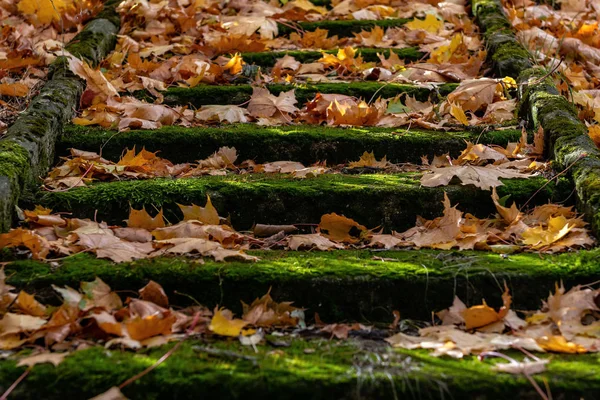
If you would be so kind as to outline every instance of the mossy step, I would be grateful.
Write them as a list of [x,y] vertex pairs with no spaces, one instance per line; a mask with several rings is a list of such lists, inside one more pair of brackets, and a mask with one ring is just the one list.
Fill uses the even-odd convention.
[[[430,357],[425,351],[403,351],[391,349],[382,341],[359,339],[340,341],[322,339],[292,339],[273,337],[273,341],[289,343],[289,347],[276,347],[266,344],[257,346],[257,352],[236,342],[188,340],[157,368],[124,388],[122,393],[129,399],[260,399],[376,399],[389,398],[441,399],[456,398],[498,399],[505,398],[536,399],[534,386],[524,377],[494,372],[491,366],[499,360],[480,362],[473,356],[460,360]],[[40,388],[44,390],[44,399],[88,399],[122,383],[157,362],[174,344],[140,351],[109,350],[99,347],[78,351],[69,356],[57,367],[48,364],[36,366],[11,394],[11,399],[38,399]],[[593,399],[600,389],[600,356],[591,355],[541,355],[552,359],[547,372],[533,377],[543,389],[547,383],[554,397],[560,399]],[[0,361],[0,387],[7,388],[23,373],[25,367],[17,368],[15,360]],[[509,352],[510,356],[522,358],[517,352]]]
[[175,163],[188,162],[206,158],[222,146],[236,147],[240,161],[250,159],[260,163],[287,160],[302,162],[306,165],[325,160],[330,166],[358,160],[364,151],[373,151],[378,159],[386,156],[388,161],[396,163],[403,162],[420,163],[420,157],[424,155],[431,157],[449,152],[452,157],[457,157],[465,147],[465,141],[504,146],[509,142],[517,142],[521,134],[520,130],[512,129],[479,132],[475,131],[445,132],[406,128],[359,127],[353,128],[329,127],[307,125],[272,127],[265,127],[254,124],[236,124],[217,127],[163,127],[157,130],[135,130],[119,133],[101,128],[67,125],[56,147],[56,155],[67,156],[70,148],[99,152],[101,148],[103,157],[114,161],[118,160],[124,149],[136,146],[139,150],[143,147],[150,151],[160,151],[159,155]]
[[[326,83],[295,85],[273,84],[267,86],[270,92],[275,95],[294,89],[296,98],[300,107],[314,98],[317,93],[331,93],[349,95],[369,101],[373,98],[392,98],[401,94],[413,96],[420,101],[426,101],[431,96],[433,100],[440,96],[446,96],[458,86],[454,83],[448,83],[433,87],[404,84],[372,82],[351,82],[349,83]],[[253,86],[248,84],[226,85],[221,86],[209,85],[199,85],[192,88],[173,87],[164,92],[164,103],[168,105],[185,105],[190,104],[195,107],[214,104],[228,104],[239,105],[249,101],[253,91]],[[138,97],[144,99],[151,99],[146,92],[141,91],[134,94]]]
[[163,286],[172,303],[181,306],[189,305],[192,298],[208,307],[226,306],[238,314],[242,312],[240,300],[247,303],[271,290],[271,295],[278,301],[293,301],[296,306],[306,308],[307,319],[312,320],[315,311],[326,321],[391,321],[393,310],[398,310],[404,318],[431,320],[431,312],[449,308],[456,294],[469,305],[480,304],[483,298],[493,307],[500,306],[504,280],[513,295],[513,308],[520,310],[536,310],[557,282],[563,281],[567,287],[595,281],[600,273],[600,249],[557,255],[521,254],[503,255],[480,251],[443,251],[421,250],[383,251],[362,250],[312,251],[248,251],[261,259],[254,263],[233,261],[220,263],[205,259],[204,265],[186,257],[160,258],[117,264],[86,254],[78,254],[59,261],[59,266],[35,261],[19,261],[6,265],[7,283],[34,294],[45,303],[55,303],[59,300],[50,285],[78,287],[80,282],[93,280],[97,275],[114,289],[123,293],[143,287],[151,279]]
[[410,21],[412,19],[400,18],[394,19],[372,20],[325,20],[312,22],[308,21],[296,22],[291,21],[285,24],[278,23],[279,36],[288,35],[293,32],[306,31],[314,31],[318,29],[322,29],[327,30],[330,37],[336,35],[339,37],[353,37],[353,34],[361,32],[362,30],[369,31],[375,27],[379,27],[383,29],[399,27]]
[[[481,190],[471,185],[451,185],[444,187],[429,188],[421,187],[418,177],[413,174],[388,174],[352,175],[328,174],[302,180],[286,176],[255,174],[178,179],[156,179],[141,181],[121,181],[95,184],[60,192],[41,192],[36,202],[58,211],[71,211],[75,216],[87,218],[93,216],[111,223],[118,223],[127,218],[130,206],[137,208],[143,206],[164,208],[166,219],[177,222],[181,217],[177,203],[205,205],[207,193],[211,198],[213,203],[222,216],[229,216],[235,229],[248,229],[255,223],[277,224],[294,223],[318,223],[323,214],[334,212],[352,218],[370,228],[381,226],[387,229],[404,230],[414,225],[417,215],[429,218],[441,216],[443,195],[447,193],[453,204],[460,203],[461,210],[485,217],[494,211],[489,191]],[[498,188],[499,196],[509,195],[518,204],[523,204],[533,196],[530,205],[564,200],[570,196],[571,186],[567,179],[549,182],[545,178],[538,177],[521,180],[504,180],[505,185]]]
[[[244,61],[249,64],[258,65],[264,67],[271,67],[275,64],[277,60],[287,55],[293,57],[298,61],[302,63],[307,63],[314,62],[323,57],[323,53],[330,54],[337,54],[338,49],[332,49],[321,51],[300,50],[251,52],[241,54]],[[396,53],[400,59],[408,61],[416,61],[424,57],[425,53],[421,52],[416,47],[409,47],[399,49],[377,48],[357,48],[357,55],[361,56],[365,62],[377,62],[380,60],[377,54],[381,54],[388,58],[391,52]]]

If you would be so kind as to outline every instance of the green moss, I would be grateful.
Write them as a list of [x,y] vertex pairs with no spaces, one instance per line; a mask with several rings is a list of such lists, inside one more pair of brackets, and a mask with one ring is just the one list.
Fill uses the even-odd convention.
[[27,178],[30,177],[29,168],[29,152],[16,142],[8,139],[0,139],[0,232],[8,231],[12,224],[12,215],[13,209],[18,200],[22,188]]
[[[535,388],[524,377],[495,373],[490,368],[496,361],[479,362],[474,356],[459,360],[434,358],[421,351],[394,351],[381,342],[365,340],[331,341],[322,338],[309,340],[284,338],[290,347],[275,350],[267,344],[258,345],[256,352],[250,347],[233,342],[188,340],[163,364],[124,389],[123,394],[131,399],[165,399],[230,398],[345,399],[416,398],[441,399],[450,397],[461,398],[493,399],[511,397],[522,398],[536,398]],[[46,364],[35,366],[29,375],[10,395],[15,399],[37,399],[36,394],[43,386],[45,399],[85,399],[99,394],[135,375],[154,363],[170,349],[173,344],[135,353],[118,350],[106,350],[98,347],[76,352],[68,357],[57,367]],[[544,387],[544,381],[548,381],[555,398],[592,398],[598,389],[598,356],[594,355],[555,356],[550,364],[550,372],[534,376],[540,386]],[[15,361],[3,361],[0,365],[0,383],[5,387],[11,384],[25,369],[15,367]],[[521,358],[515,351],[510,356]],[[281,342],[282,338],[268,337]]]
[[488,52],[488,59],[495,74],[499,77],[509,76],[516,79],[522,71],[532,66],[532,58],[530,54],[517,40],[512,29],[512,25],[508,20],[504,12],[501,2],[497,0],[472,0],[472,10],[475,17],[484,34],[486,45]]
[[[372,29],[375,27],[380,27],[384,29],[402,26],[411,19],[386,19],[384,20],[327,20],[312,22],[298,22],[297,24],[303,31],[314,31],[317,29],[324,29],[328,31],[329,36],[337,35],[339,37],[353,37],[353,33],[358,33],[363,30],[367,31]],[[298,32],[287,24],[278,24],[279,35],[288,35],[293,32]]]
[[[421,101],[427,100],[433,92],[429,89],[405,84],[370,82],[351,82],[349,83],[326,83],[303,85],[289,85],[275,84],[267,86],[270,92],[276,95],[294,89],[298,105],[302,106],[305,102],[312,100],[317,93],[337,93],[362,98],[368,101],[373,97],[391,98],[404,93],[415,97]],[[190,104],[196,107],[212,104],[242,104],[249,100],[253,90],[251,85],[212,86],[207,85],[199,85],[192,88],[183,88],[177,87],[169,88],[164,94],[164,102],[169,105]],[[439,86],[439,95],[445,96],[456,88],[456,84],[449,83]],[[148,95],[144,92],[136,92],[136,96],[144,98]]]
[[[150,259],[118,264],[83,253],[60,260],[59,266],[33,261],[18,261],[5,266],[9,284],[32,293],[45,302],[54,303],[59,300],[50,285],[78,287],[80,282],[93,280],[97,275],[114,289],[127,295],[127,291],[140,289],[151,279],[162,285],[173,304],[184,306],[190,304],[190,296],[208,307],[222,305],[241,313],[240,299],[247,303],[271,289],[271,293],[277,301],[293,301],[297,306],[308,308],[307,316],[312,317],[314,311],[329,320],[387,321],[393,309],[399,310],[405,318],[430,319],[431,312],[447,308],[456,294],[468,304],[480,304],[483,297],[492,306],[500,306],[501,282],[506,281],[511,291],[515,309],[538,309],[556,282],[561,281],[570,286],[595,280],[600,272],[600,266],[597,262],[600,249],[558,255],[516,254],[505,257],[490,252],[413,250],[391,251],[347,250],[326,252],[312,251],[249,251],[261,259],[255,263],[233,261],[218,263],[206,258],[204,264],[198,264],[192,259],[183,257]],[[361,293],[350,297],[348,293]]]
[[[160,179],[103,183],[67,191],[42,193],[38,201],[56,210],[67,210],[86,218],[94,215],[97,209],[97,219],[117,223],[127,218],[130,204],[137,208],[145,205],[151,209],[155,206],[164,208],[166,217],[172,221],[180,220],[180,213],[176,203],[204,205],[207,193],[222,216],[230,215],[234,228],[247,229],[255,223],[317,223],[323,214],[334,212],[345,215],[371,228],[379,226],[389,229],[406,229],[414,225],[416,214],[429,219],[441,215],[443,195],[446,191],[451,201],[460,203],[460,209],[486,217],[494,210],[489,191],[483,191],[471,186],[451,185],[444,187],[430,188],[420,187],[420,182],[414,174],[382,175],[324,175],[304,180],[295,179],[288,176],[249,174],[183,179]],[[570,185],[560,179],[558,185],[543,178],[533,178],[521,180],[506,180],[505,185],[498,188],[501,196],[511,193],[511,199],[520,204],[526,202],[538,189],[542,188],[530,204],[564,200],[571,192]]]
[[274,127],[262,127],[255,124],[235,124],[204,128],[163,127],[157,130],[136,130],[119,133],[98,128],[68,125],[62,137],[57,144],[57,155],[67,155],[69,147],[97,152],[101,147],[104,158],[117,161],[125,148],[136,146],[139,150],[143,147],[150,151],[160,151],[159,155],[176,163],[185,162],[206,158],[222,146],[232,146],[239,150],[239,162],[248,159],[263,163],[279,160],[293,160],[308,165],[324,159],[331,165],[358,160],[364,151],[374,151],[378,157],[386,156],[390,162],[411,162],[420,163],[420,156],[425,155],[430,157],[448,152],[455,157],[465,148],[465,139],[475,142],[505,146],[509,142],[519,141],[520,131],[512,129],[483,132],[439,132],[416,129],[368,127],[347,128],[305,125]]
[[[304,63],[314,62],[322,57],[323,53],[330,54],[336,54],[338,49],[318,51],[294,50],[274,52],[272,51],[266,52],[242,53],[242,57],[245,62],[249,64],[253,64],[265,67],[272,67],[278,59],[288,55],[293,57],[298,61]],[[377,54],[382,54],[387,58],[391,52],[396,53],[400,59],[411,61],[416,61],[422,58],[424,54],[414,47],[410,47],[401,49],[371,48],[357,48],[358,52],[365,62],[372,62],[379,61]]]

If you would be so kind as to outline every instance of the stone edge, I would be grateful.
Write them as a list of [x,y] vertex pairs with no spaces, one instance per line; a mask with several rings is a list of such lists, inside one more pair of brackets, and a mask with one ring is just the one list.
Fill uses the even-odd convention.
[[498,77],[510,76],[516,79],[519,86],[519,114],[534,130],[541,126],[544,130],[546,141],[546,153],[552,159],[558,171],[567,171],[574,184],[578,200],[578,210],[583,212],[595,235],[600,238],[600,152],[588,135],[586,126],[578,117],[577,110],[565,97],[560,94],[545,68],[534,66],[531,55],[519,42],[499,0],[472,0],[472,12],[483,33],[488,50],[488,57],[494,74]]
[[[64,57],[59,57],[50,65],[48,79],[40,91],[32,100],[28,107],[8,129],[6,134],[0,141],[0,232],[7,231],[11,226],[18,200],[27,195],[36,184],[38,178],[46,173],[54,158],[54,144],[61,132],[63,124],[71,119],[76,109],[86,83],[71,72]],[[99,14],[86,24],[85,28],[66,46],[66,50],[75,56],[85,59],[92,65],[96,65],[114,48],[120,21],[116,8],[119,0],[108,0]]]

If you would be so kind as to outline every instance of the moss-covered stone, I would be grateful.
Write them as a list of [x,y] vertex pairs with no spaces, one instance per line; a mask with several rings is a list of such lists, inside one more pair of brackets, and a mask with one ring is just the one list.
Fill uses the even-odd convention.
[[[368,101],[373,97],[391,98],[404,93],[415,97],[421,101],[425,101],[431,96],[435,99],[436,95],[445,96],[456,88],[457,84],[450,83],[439,86],[438,93],[427,88],[419,87],[413,85],[403,84],[371,82],[352,82],[348,83],[328,83],[297,85],[272,84],[267,86],[270,92],[276,95],[294,89],[296,98],[300,107],[306,102],[313,99],[317,93],[337,93],[362,98]],[[221,86],[199,85],[192,88],[173,87],[164,92],[164,103],[170,105],[183,105],[190,104],[196,107],[213,104],[242,104],[249,100],[253,90],[252,85],[237,85]],[[136,92],[136,96],[143,98],[149,96],[144,92]]]
[[[288,347],[275,348],[268,344],[258,345],[256,351],[250,346],[243,346],[236,341],[188,340],[160,366],[125,388],[122,393],[128,398],[149,400],[169,398],[184,399],[210,398],[229,399],[283,398],[292,400],[301,399],[358,399],[409,398],[443,399],[452,398],[475,398],[483,400],[504,398],[535,399],[537,395],[533,386],[524,376],[496,373],[491,368],[493,364],[504,361],[498,359],[481,362],[475,357],[467,357],[461,360],[432,357],[423,351],[393,350],[381,341],[362,339],[335,341],[324,338],[297,339],[268,336],[272,342],[286,342]],[[133,353],[121,350],[107,350],[101,347],[74,352],[57,367],[48,364],[35,366],[24,381],[10,394],[13,399],[38,399],[39,388],[44,388],[44,398],[50,400],[91,398],[137,374],[158,361],[174,344]],[[541,355],[551,359],[548,372],[533,377],[542,388],[548,383],[554,398],[567,399],[593,398],[600,388],[599,381],[600,370],[597,355]],[[0,385],[7,388],[26,368],[17,368],[14,360],[0,362]],[[508,355],[522,360],[522,355],[513,350]]]
[[[322,57],[323,53],[330,54],[336,54],[338,49],[318,51],[299,50],[258,52],[241,54],[244,61],[249,64],[258,65],[264,67],[272,67],[278,59],[288,55],[294,57],[298,62],[307,63],[316,61]],[[422,58],[424,54],[414,47],[409,47],[400,49],[372,48],[358,48],[358,54],[362,57],[365,62],[376,62],[380,60],[377,54],[382,54],[387,58],[391,52],[396,53],[400,59],[408,61],[416,61]]]
[[114,161],[118,160],[124,149],[136,146],[139,150],[143,147],[150,151],[160,151],[159,155],[176,163],[193,161],[206,158],[222,146],[233,146],[239,151],[239,161],[250,159],[260,163],[281,160],[292,160],[301,162],[306,165],[325,160],[332,165],[358,160],[364,151],[373,151],[379,159],[385,155],[390,162],[411,162],[420,163],[420,156],[425,155],[430,157],[448,152],[455,158],[464,148],[466,140],[475,142],[505,146],[509,142],[517,142],[520,137],[520,131],[513,129],[479,132],[444,132],[399,128],[361,127],[349,128],[303,125],[296,126],[264,127],[253,124],[236,124],[217,127],[184,128],[180,127],[166,127],[156,130],[135,130],[119,133],[98,128],[68,125],[57,144],[57,155],[66,156],[69,148],[97,151],[101,148],[104,157]]
[[[16,157],[14,166],[0,165],[0,183],[3,193],[0,199],[0,231],[6,229],[10,224],[15,204],[26,185],[35,182],[39,176],[43,176],[54,159],[54,147],[56,139],[62,132],[62,126],[71,119],[85,85],[83,81],[70,72],[63,57],[59,57],[50,67],[49,79],[40,90],[39,94],[32,99],[26,111],[21,113],[13,125],[9,127],[3,139],[2,151],[4,159],[10,156],[5,151],[9,146],[13,153],[12,158]],[[90,21],[81,33],[67,46],[67,50],[76,55],[85,57],[92,62],[99,62],[114,46],[118,26],[101,17]],[[106,4],[100,16],[114,15],[114,8],[117,2],[112,0]],[[25,158],[29,164],[26,168],[22,165]],[[23,150],[28,153],[26,157]]]
[[506,281],[513,297],[513,307],[521,310],[538,309],[556,282],[563,281],[568,286],[594,281],[600,272],[600,266],[597,261],[600,251],[595,250],[558,255],[516,254],[505,257],[490,252],[413,250],[391,251],[348,250],[327,252],[311,251],[249,251],[261,259],[255,263],[234,261],[220,263],[207,259],[202,265],[186,257],[160,258],[117,264],[86,254],[78,254],[59,261],[59,266],[35,261],[17,261],[5,267],[9,284],[32,293],[42,300],[53,304],[59,301],[51,285],[78,287],[80,281],[92,281],[97,275],[115,290],[127,293],[142,287],[151,279],[162,285],[173,304],[184,306],[190,304],[189,296],[208,307],[222,305],[241,313],[240,299],[247,303],[271,289],[271,293],[277,301],[293,301],[297,306],[308,308],[307,317],[317,312],[326,320],[388,321],[393,310],[399,310],[405,318],[431,319],[431,312],[446,308],[451,304],[455,294],[469,305],[480,304],[483,297],[490,305],[499,306],[501,302],[502,281]]
[[521,86],[521,114],[528,119],[533,127],[542,126],[546,137],[547,152],[555,161],[555,165],[560,169],[567,169],[574,182],[577,193],[578,207],[590,222],[593,230],[597,235],[600,231],[600,152],[588,135],[587,128],[579,119],[575,107],[564,97],[560,95],[552,80],[547,75],[547,71],[542,68],[533,68],[523,72],[519,79]]
[[530,54],[517,40],[512,29],[512,27],[505,14],[501,2],[497,0],[472,0],[472,11],[478,24],[483,31],[488,53],[488,59],[495,74],[499,77],[509,76],[516,79],[522,71],[532,66],[532,58]]
[[[85,217],[96,215],[99,220],[117,223],[127,218],[130,205],[139,209],[143,204],[150,210],[154,206],[164,208],[167,219],[174,221],[180,220],[180,212],[176,203],[204,205],[207,193],[222,216],[230,216],[234,227],[238,229],[248,229],[255,223],[317,223],[323,214],[335,212],[354,219],[370,228],[381,226],[388,229],[404,230],[414,225],[416,215],[431,218],[441,216],[444,191],[454,203],[460,203],[461,209],[486,218],[494,209],[489,192],[471,186],[451,185],[444,187],[430,188],[420,187],[420,182],[414,174],[380,175],[324,175],[304,180],[295,179],[288,176],[251,174],[181,179],[157,179],[142,181],[126,181],[96,184],[67,191],[42,193],[37,201],[56,210],[68,210],[76,216]],[[564,200],[571,192],[570,185],[560,179],[558,185],[543,178],[533,178],[521,180],[505,180],[505,185],[498,188],[500,196],[509,195],[518,204],[523,204],[541,188],[530,204]]]
[[[358,33],[363,30],[368,31],[376,27],[380,27],[384,29],[402,26],[411,19],[400,18],[400,19],[368,20],[325,20],[312,22],[304,21],[296,23],[301,30],[306,31],[314,31],[317,29],[324,29],[328,31],[329,36],[348,37],[353,37],[353,33]],[[299,31],[288,24],[284,24],[278,23],[278,27],[279,35],[289,35],[290,33]]]
[[24,185],[23,179],[30,174],[27,172],[30,167],[29,158],[29,153],[24,148],[14,141],[7,139],[0,139],[0,232],[8,231],[12,224],[12,218],[13,208],[17,202],[23,185]]
[[[533,386],[524,376],[496,373],[491,368],[493,364],[504,361],[498,359],[481,362],[475,357],[467,357],[462,360],[432,357],[423,351],[405,351],[391,349],[381,341],[362,339],[335,341],[324,338],[297,339],[268,336],[270,341],[287,343],[287,347],[276,348],[268,344],[258,345],[256,353],[251,346],[243,346],[236,341],[188,340],[160,366],[122,390],[126,398],[150,400],[167,398],[186,399],[208,398],[231,399],[283,398],[292,400],[309,398],[317,400],[338,399],[423,398],[427,399],[474,398],[483,400],[504,398],[535,399],[537,395]],[[44,388],[44,398],[50,400],[91,398],[137,374],[158,361],[174,344],[133,353],[121,350],[107,350],[101,347],[74,352],[57,367],[48,364],[35,366],[28,376],[10,395],[15,399],[37,399],[40,388]],[[539,386],[549,385],[554,398],[567,399],[593,398],[600,388],[598,355],[541,355],[551,359],[548,372],[533,376]],[[17,368],[14,360],[0,362],[0,385],[7,388],[26,368]],[[514,351],[508,355],[522,360],[522,355]]]

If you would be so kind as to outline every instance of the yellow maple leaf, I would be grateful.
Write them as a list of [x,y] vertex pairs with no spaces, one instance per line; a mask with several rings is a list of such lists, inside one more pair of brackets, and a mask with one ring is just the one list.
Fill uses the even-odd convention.
[[205,207],[201,207],[194,204],[187,206],[178,204],[184,216],[184,221],[192,220],[196,220],[201,222],[205,224],[214,225],[218,225],[220,221],[216,208],[213,206],[209,195],[207,195],[207,201]]
[[350,162],[349,167],[352,168],[366,167],[385,168],[388,164],[388,162],[385,155],[379,162],[374,156],[374,152],[369,152],[371,153],[365,151],[358,161],[354,162]]
[[463,44],[463,37],[461,33],[456,33],[448,45],[443,45],[431,52],[429,62],[440,64],[444,63],[449,62],[453,55]]
[[149,230],[165,227],[165,222],[163,216],[163,212],[162,207],[159,212],[155,217],[151,217],[143,207],[141,210],[130,208],[129,218],[127,221],[128,228],[129,227],[141,228]]
[[232,312],[226,309],[215,309],[214,314],[209,326],[209,330],[216,334],[223,336],[229,336],[236,337],[240,335],[242,331],[242,328],[246,326],[249,322],[239,319],[234,319]]
[[416,18],[409,22],[404,25],[411,30],[424,30],[435,34],[439,32],[443,27],[443,21],[442,21],[432,14],[427,14],[426,19],[422,20]]
[[575,224],[569,224],[569,220],[562,215],[557,217],[552,217],[549,219],[547,228],[540,226],[529,228],[522,233],[523,243],[530,246],[535,249],[538,249],[550,245],[566,236],[575,226]]
[[569,342],[562,336],[553,335],[555,336],[546,337],[546,336],[536,339],[537,343],[541,347],[545,350],[553,352],[564,353],[569,353],[573,354],[578,353],[586,353],[587,351],[584,347],[580,345],[575,343]]
[[21,13],[35,17],[35,21],[40,24],[48,24],[54,21],[60,21],[62,14],[69,9],[73,7],[73,3],[72,0],[22,0],[18,3],[17,8]]

